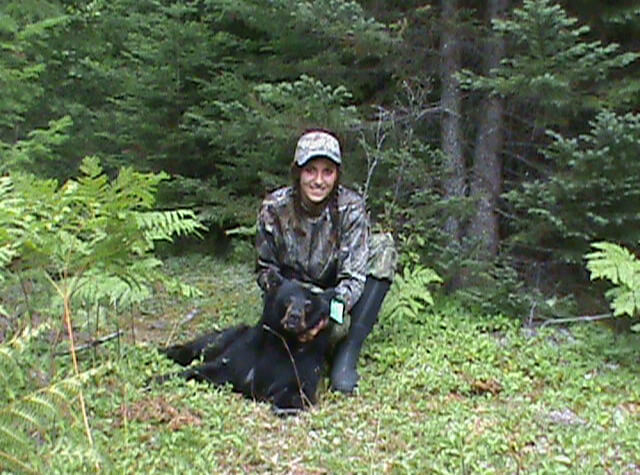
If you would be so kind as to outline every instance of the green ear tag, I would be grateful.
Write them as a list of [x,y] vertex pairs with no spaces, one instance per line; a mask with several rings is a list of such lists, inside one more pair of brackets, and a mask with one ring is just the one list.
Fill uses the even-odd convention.
[[330,318],[339,324],[343,324],[344,303],[338,300],[332,299],[330,305]]

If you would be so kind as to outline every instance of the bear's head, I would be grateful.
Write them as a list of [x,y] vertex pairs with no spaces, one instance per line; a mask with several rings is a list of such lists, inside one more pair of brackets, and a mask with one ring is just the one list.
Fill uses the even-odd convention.
[[335,296],[335,292],[332,288],[324,291],[310,288],[293,279],[280,278],[278,284],[272,281],[269,293],[273,292],[272,296],[277,314],[280,318],[281,328],[288,333],[300,335],[313,328],[322,320],[329,317],[331,299]]

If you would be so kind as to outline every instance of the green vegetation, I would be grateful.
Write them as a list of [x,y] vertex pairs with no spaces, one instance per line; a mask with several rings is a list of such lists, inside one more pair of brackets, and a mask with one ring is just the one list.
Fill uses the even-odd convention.
[[[605,242],[593,243],[595,251],[587,254],[587,267],[591,273],[591,279],[607,279],[615,286],[607,291],[605,295],[610,300],[614,316],[626,315],[630,317],[636,316],[640,307],[640,262],[629,250],[615,244]],[[635,331],[640,330],[640,325],[636,325],[631,328]]]
[[[81,354],[80,366],[96,371],[84,389],[96,448],[102,459],[76,449],[71,459],[69,439],[43,440],[37,446],[39,461],[50,470],[68,474],[91,469],[97,459],[106,473],[138,472],[325,473],[568,473],[634,472],[640,469],[637,429],[640,417],[640,389],[636,351],[640,335],[617,335],[604,326],[528,329],[506,316],[477,317],[451,303],[439,302],[416,318],[392,318],[388,305],[366,346],[361,365],[363,379],[357,395],[349,398],[322,390],[318,406],[299,417],[284,419],[273,416],[267,405],[250,402],[226,389],[175,380],[163,386],[146,387],[149,376],[176,368],[154,350],[168,340],[181,341],[207,328],[223,326],[235,321],[251,321],[260,311],[259,297],[249,266],[230,266],[203,256],[170,260],[169,267],[199,287],[207,297],[181,304],[165,293],[143,304],[142,310],[164,305],[167,311],[150,314],[136,321],[136,345],[132,344],[130,331],[119,344],[113,341]],[[195,304],[203,311],[188,323],[178,324]]]
[[[0,453],[0,467],[16,473],[42,473],[50,466],[51,452],[56,452],[55,457],[70,460],[77,457],[99,468],[101,456],[91,447],[91,437],[87,438],[84,432],[83,420],[77,416],[82,387],[99,371],[91,370],[72,376],[56,379],[41,387],[39,383],[44,376],[43,367],[38,367],[38,362],[42,365],[47,364],[42,359],[34,358],[33,352],[37,345],[37,339],[49,328],[46,324],[39,327],[40,336],[35,332],[26,332],[20,336],[0,345],[0,393],[4,402],[0,408],[0,439],[2,446]],[[71,445],[60,452],[56,446],[61,443]],[[31,456],[42,452],[42,447],[46,447],[46,452],[41,456]]]

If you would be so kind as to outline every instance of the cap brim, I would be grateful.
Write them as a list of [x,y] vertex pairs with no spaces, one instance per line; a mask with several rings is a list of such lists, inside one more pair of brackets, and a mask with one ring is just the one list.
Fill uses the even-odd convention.
[[309,162],[314,159],[319,158],[325,158],[330,160],[334,163],[339,166],[341,165],[341,158],[332,154],[324,152],[323,153],[313,152],[306,155],[297,158],[296,163],[299,167],[305,166]]

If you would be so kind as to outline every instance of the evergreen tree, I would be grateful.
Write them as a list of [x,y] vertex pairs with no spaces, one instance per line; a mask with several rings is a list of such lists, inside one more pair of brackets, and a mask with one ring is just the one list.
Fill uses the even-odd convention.
[[[528,210],[524,216],[516,213],[521,219],[507,223],[504,229],[509,234],[515,231],[510,242],[536,249],[563,249],[574,248],[572,254],[552,253],[555,258],[576,262],[576,257],[584,254],[588,241],[582,221],[586,207],[601,208],[601,195],[581,193],[575,202],[567,198],[578,189],[587,189],[586,183],[581,183],[577,170],[572,169],[570,181],[566,175],[569,161],[557,160],[560,155],[565,156],[569,153],[550,152],[540,153],[552,137],[544,132],[551,126],[559,136],[569,137],[584,130],[589,118],[609,102],[609,97],[601,92],[609,77],[634,61],[638,55],[628,52],[618,52],[619,46],[588,39],[589,28],[585,25],[579,26],[576,19],[568,16],[562,7],[547,0],[526,0],[520,8],[515,8],[508,18],[493,20],[494,30],[503,35],[510,46],[504,59],[487,74],[481,75],[467,71],[461,77],[464,85],[472,90],[488,92],[508,100],[506,157],[516,157],[506,161],[508,202],[516,206],[516,210]],[[533,217],[539,213],[562,228],[543,237],[543,232],[550,230]],[[617,158],[610,158],[607,163],[616,169]],[[571,209],[569,202],[580,203],[579,209]],[[602,129],[602,116],[598,116],[598,128]],[[551,151],[559,146],[557,140]],[[524,190],[523,196],[516,190]],[[574,143],[568,138],[566,143]]]
[[494,70],[493,77],[478,75],[469,72],[465,73],[465,84],[472,89],[487,90],[515,100],[534,111],[535,125],[540,128],[566,123],[567,117],[575,117],[586,111],[596,111],[603,103],[603,99],[597,95],[597,86],[609,77],[614,69],[625,67],[639,56],[634,53],[618,53],[619,45],[614,43],[604,44],[600,41],[588,41],[586,35],[590,30],[587,25],[577,26],[577,19],[570,17],[560,5],[552,4],[550,0],[525,0],[522,8],[515,8],[510,19],[496,19],[493,24],[496,31],[507,36],[514,46],[505,60]]
[[25,2],[11,1],[0,4],[0,88],[0,174],[13,167],[29,168],[33,169],[47,167],[53,171],[56,158],[61,158],[55,153],[58,146],[65,138],[65,132],[69,124],[69,119],[62,116],[47,118],[46,114],[40,115],[36,113],[39,102],[45,95],[43,80],[47,65],[40,51],[50,37],[64,25],[67,20],[56,2],[42,1]]
[[555,260],[567,262],[580,266],[584,255],[593,241],[612,241],[633,249],[640,240],[640,218],[637,211],[640,207],[640,190],[637,185],[640,168],[637,158],[640,154],[640,115],[629,113],[621,115],[604,110],[590,122],[591,130],[575,138],[552,134],[553,141],[545,151],[546,160],[554,164],[555,172],[548,179],[540,179],[524,184],[521,190],[514,190],[507,197],[526,216],[520,223],[522,227],[520,232],[513,237],[517,242],[549,250]]
[[288,0],[270,2],[213,0],[188,2],[115,0],[111,2],[64,2],[65,22],[41,49],[43,75],[36,83],[42,93],[29,105],[27,131],[34,127],[36,115],[51,121],[68,115],[72,121],[57,125],[67,142],[57,144],[68,165],[40,171],[49,175],[73,174],[84,155],[98,154],[110,172],[126,164],[146,171],[167,171],[172,177],[161,193],[162,204],[197,207],[204,218],[219,225],[245,223],[255,220],[256,195],[286,180],[293,140],[307,126],[325,126],[347,135],[359,115],[354,107],[376,94],[387,72],[374,67],[391,44],[385,28],[367,16],[357,1],[325,0],[310,3]]

